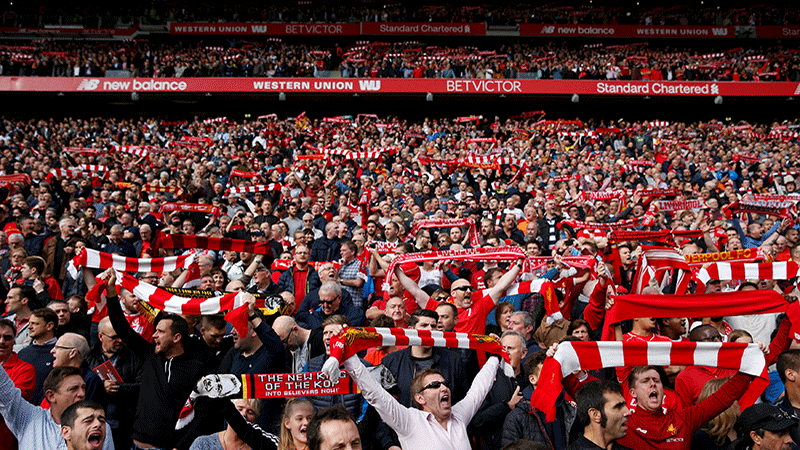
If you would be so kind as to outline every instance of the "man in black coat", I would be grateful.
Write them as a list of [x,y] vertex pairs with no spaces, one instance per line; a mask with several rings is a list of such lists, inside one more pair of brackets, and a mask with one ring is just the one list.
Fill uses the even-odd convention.
[[131,438],[133,421],[138,397],[142,366],[140,360],[123,343],[121,338],[116,334],[109,318],[105,317],[98,323],[98,340],[86,359],[87,364],[93,369],[109,361],[121,378],[119,382],[108,380],[104,381],[108,402],[106,414],[106,419],[112,430],[115,448],[130,448],[132,443]]

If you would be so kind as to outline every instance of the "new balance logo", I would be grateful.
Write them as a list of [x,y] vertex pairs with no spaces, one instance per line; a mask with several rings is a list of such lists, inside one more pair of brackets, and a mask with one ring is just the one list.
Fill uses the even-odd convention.
[[555,27],[553,26],[544,26],[541,31],[544,34],[551,34],[555,31]]
[[77,90],[92,91],[96,89],[98,87],[100,80],[96,79],[83,79],[77,88]]
[[649,431],[647,430],[645,430],[640,428],[636,428],[636,430],[643,434],[645,434]]
[[359,80],[359,86],[360,90],[365,91],[379,91],[381,87],[381,80]]
[[716,95],[720,94],[719,93],[719,86],[715,83],[711,85],[711,94]]
[[251,25],[251,31],[254,33],[267,33],[267,25]]

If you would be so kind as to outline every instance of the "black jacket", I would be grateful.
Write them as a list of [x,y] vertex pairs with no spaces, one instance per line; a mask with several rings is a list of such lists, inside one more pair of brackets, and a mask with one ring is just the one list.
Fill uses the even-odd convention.
[[[181,438],[183,433],[176,432],[175,428],[180,412],[199,378],[203,375],[203,362],[195,359],[193,349],[188,348],[181,355],[168,359],[161,354],[156,354],[153,345],[142,337],[131,328],[123,314],[117,297],[109,297],[107,303],[108,312],[113,328],[129,348],[143,362],[140,391],[133,426],[132,438],[141,442],[164,448],[174,448]],[[192,343],[188,335],[184,345],[191,347]]]
[[494,449],[502,448],[501,442],[502,438],[503,424],[507,415],[512,411],[508,404],[518,385],[521,393],[528,384],[524,377],[524,372],[518,378],[509,378],[503,373],[502,369],[498,369],[493,386],[481,406],[471,421],[470,425],[474,434],[482,437],[485,448]]
[[[455,404],[463,398],[468,390],[472,380],[464,375],[466,371],[459,353],[448,348],[433,347],[433,363],[431,368],[439,370],[450,386],[453,399],[450,403]],[[415,363],[411,355],[411,348],[409,347],[389,354],[383,358],[382,363],[393,375],[400,389],[400,396],[398,401],[406,407],[413,407],[410,391],[411,382],[415,374]]]

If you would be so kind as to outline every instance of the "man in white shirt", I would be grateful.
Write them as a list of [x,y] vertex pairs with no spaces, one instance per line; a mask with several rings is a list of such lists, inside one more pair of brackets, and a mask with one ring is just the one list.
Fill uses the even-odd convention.
[[429,369],[416,374],[411,386],[412,398],[419,409],[404,407],[375,381],[358,358],[354,356],[345,361],[345,368],[359,387],[363,396],[378,412],[381,417],[398,435],[402,448],[434,450],[470,450],[471,446],[467,431],[467,427],[491,388],[499,363],[499,358],[490,358],[475,378],[467,395],[457,405],[451,405],[452,394],[444,378],[438,371]]

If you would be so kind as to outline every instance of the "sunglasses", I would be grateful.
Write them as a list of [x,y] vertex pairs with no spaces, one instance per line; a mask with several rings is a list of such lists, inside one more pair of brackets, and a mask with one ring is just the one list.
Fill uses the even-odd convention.
[[327,301],[325,300],[320,299],[319,302],[321,304],[332,304],[340,298],[338,295],[335,299]]
[[443,385],[448,388],[450,387],[449,382],[445,381],[441,381],[437,380],[430,383],[424,387],[422,389],[420,392],[424,391],[428,389],[437,389],[441,387]]
[[460,291],[467,291],[472,292],[475,290],[470,286],[463,286],[455,288],[451,289],[453,290]]

